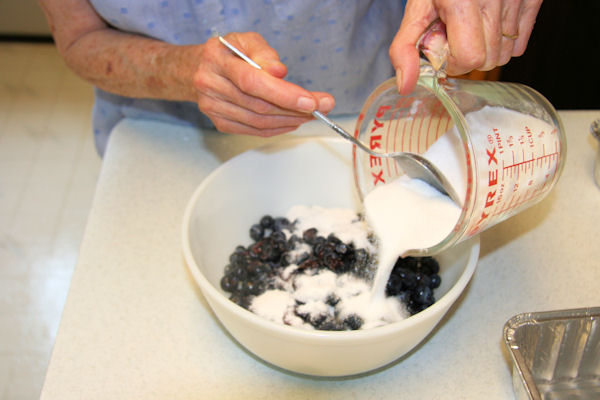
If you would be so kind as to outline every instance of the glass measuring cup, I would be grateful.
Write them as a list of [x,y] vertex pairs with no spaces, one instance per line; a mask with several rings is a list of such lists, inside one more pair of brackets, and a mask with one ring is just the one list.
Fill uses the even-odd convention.
[[[452,232],[440,243],[428,249],[414,249],[406,254],[414,255],[435,254],[492,226],[529,207],[544,198],[556,183],[564,166],[566,154],[566,141],[561,120],[552,105],[536,91],[521,84],[479,81],[446,78],[423,61],[416,89],[408,96],[399,95],[394,78],[384,82],[369,96],[359,115],[354,135],[360,141],[383,152],[405,151],[421,154],[430,159],[448,177],[453,174],[457,189],[464,198],[461,214]],[[403,174],[400,166],[388,160],[371,156],[355,149],[353,155],[355,181],[360,195],[364,197],[379,185],[386,184]],[[455,136],[455,171],[447,170],[449,154],[438,151],[428,157],[428,150],[446,131]]]

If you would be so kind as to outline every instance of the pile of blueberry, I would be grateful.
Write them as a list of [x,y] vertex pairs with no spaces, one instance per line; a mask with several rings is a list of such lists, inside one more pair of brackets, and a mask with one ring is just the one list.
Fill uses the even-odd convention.
[[[230,299],[240,306],[248,309],[254,297],[273,289],[281,289],[276,278],[281,276],[283,270],[292,263],[298,265],[295,273],[309,270],[329,269],[339,274],[350,273],[362,279],[372,279],[374,261],[372,255],[364,249],[355,247],[353,243],[345,243],[332,234],[327,237],[320,236],[315,228],[306,229],[301,236],[292,233],[295,225],[285,218],[266,215],[250,228],[249,232],[252,243],[247,246],[237,246],[231,255],[220,283],[222,289],[230,294]],[[434,303],[433,289],[440,285],[439,266],[432,257],[416,258],[408,257],[397,261],[386,288],[386,295],[391,296],[399,296],[413,315]],[[333,325],[330,321],[314,321],[307,317],[304,320],[320,330],[359,329],[362,323],[359,317]],[[304,252],[297,250],[303,245],[307,246],[308,251]]]
[[435,301],[433,290],[439,287],[441,283],[441,277],[438,275],[439,271],[439,264],[433,257],[407,257],[403,258],[398,258],[386,286],[386,296],[398,296],[401,301],[406,305],[412,316],[432,305]]

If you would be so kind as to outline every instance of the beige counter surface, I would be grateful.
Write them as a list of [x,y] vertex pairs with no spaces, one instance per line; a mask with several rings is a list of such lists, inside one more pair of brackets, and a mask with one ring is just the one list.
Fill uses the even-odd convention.
[[[286,399],[512,399],[511,364],[502,340],[503,324],[512,316],[522,312],[600,306],[600,189],[593,181],[593,164],[597,145],[589,133],[589,124],[600,115],[600,111],[569,111],[560,113],[568,136],[568,159],[562,178],[549,196],[537,205],[481,234],[482,254],[474,276],[466,291],[432,334],[411,353],[391,365],[370,374],[339,379],[313,378],[292,374],[263,363],[238,345],[223,329],[210,310],[184,265],[181,248],[181,225],[184,209],[195,188],[215,167],[240,152],[269,141],[209,132],[151,121],[125,120],[115,130],[106,155],[42,393],[42,399],[241,399],[269,398]],[[316,122],[304,126],[296,135],[332,134]],[[345,119],[341,125],[353,129],[353,119]]]

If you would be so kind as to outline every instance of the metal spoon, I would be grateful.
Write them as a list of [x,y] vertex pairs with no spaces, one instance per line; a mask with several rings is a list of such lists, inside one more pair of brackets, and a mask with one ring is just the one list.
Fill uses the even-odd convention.
[[[315,109],[312,115],[324,123],[341,136],[350,141],[362,150],[376,157],[393,158],[400,166],[403,171],[410,177],[416,179],[420,179],[427,183],[442,193],[448,195],[457,205],[462,206],[462,201],[450,183],[437,167],[423,157],[414,153],[400,152],[382,153],[374,151],[365,145],[333,121]],[[221,36],[218,36],[220,42],[249,64],[258,69],[262,69],[259,65],[247,56]]]

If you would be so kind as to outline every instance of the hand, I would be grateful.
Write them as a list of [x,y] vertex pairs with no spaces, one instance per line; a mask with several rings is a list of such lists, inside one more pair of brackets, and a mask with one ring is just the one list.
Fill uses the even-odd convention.
[[262,70],[258,70],[237,56],[215,38],[208,40],[201,48],[200,61],[194,74],[193,85],[196,92],[199,109],[209,117],[220,132],[266,136],[270,136],[291,131],[303,123],[313,119],[311,114],[315,109],[325,114],[333,109],[335,102],[332,96],[326,93],[309,91],[281,79],[287,74],[287,68],[279,60],[278,55],[258,33],[230,33],[225,38],[249,57],[261,66]]
[[416,45],[419,38],[432,21],[439,18],[446,24],[448,42],[450,50],[446,72],[450,75],[460,75],[476,69],[486,71],[505,64],[513,57],[522,55],[526,48],[542,0],[408,0],[400,28],[394,39],[389,51],[392,64],[396,70],[397,83],[400,93],[406,95],[413,91],[419,74],[419,57]]

